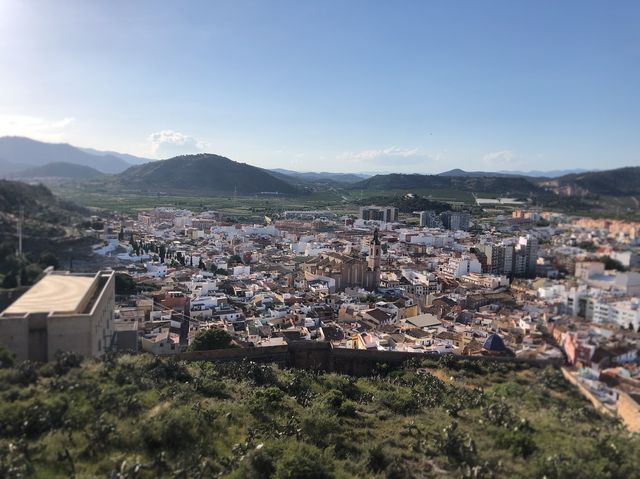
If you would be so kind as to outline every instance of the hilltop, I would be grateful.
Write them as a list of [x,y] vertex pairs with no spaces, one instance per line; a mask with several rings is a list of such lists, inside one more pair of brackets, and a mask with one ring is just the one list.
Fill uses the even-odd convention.
[[148,355],[112,357],[82,361],[68,353],[44,366],[27,363],[0,369],[0,418],[0,476],[5,477],[128,477],[331,478],[369,477],[378,478],[470,477],[489,478],[633,477],[640,468],[640,436],[630,436],[615,420],[598,414],[554,368],[541,369],[517,364],[456,362],[445,356],[439,360],[427,359],[398,370],[383,371],[369,377],[357,378],[335,374],[282,369],[248,362],[217,364],[202,362],[185,363]]
[[233,161],[225,157],[213,154],[197,154],[180,156],[165,160],[156,161],[132,167],[109,180],[109,185],[118,189],[134,190],[144,192],[154,192],[158,191],[192,193],[204,195],[232,194],[236,193],[242,195],[266,192],[288,195],[296,195],[302,193],[301,189],[280,177],[277,177],[266,170],[243,163]]

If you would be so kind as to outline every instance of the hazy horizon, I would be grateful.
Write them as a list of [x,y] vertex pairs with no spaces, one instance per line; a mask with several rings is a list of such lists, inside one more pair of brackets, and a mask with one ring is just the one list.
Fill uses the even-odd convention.
[[419,2],[397,5],[362,2],[309,4],[294,2],[190,2],[187,7],[149,2],[61,2],[0,0],[0,136],[13,135],[157,159],[199,152],[211,152],[260,167],[301,171],[437,173],[456,168],[472,171],[547,171],[577,169],[607,169],[638,164],[640,109],[640,31],[636,27],[640,4],[629,1],[616,2],[615,8],[601,2],[461,3]]

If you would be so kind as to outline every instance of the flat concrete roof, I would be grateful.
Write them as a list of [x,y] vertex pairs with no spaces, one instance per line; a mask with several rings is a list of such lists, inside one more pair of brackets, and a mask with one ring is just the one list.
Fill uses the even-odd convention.
[[85,299],[90,292],[96,277],[59,274],[47,274],[5,310],[1,315],[21,315],[31,313],[65,313],[69,314],[78,313],[85,303]]

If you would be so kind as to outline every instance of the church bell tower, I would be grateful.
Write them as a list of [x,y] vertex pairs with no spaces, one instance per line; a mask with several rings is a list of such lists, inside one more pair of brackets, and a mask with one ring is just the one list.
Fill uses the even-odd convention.
[[368,268],[373,271],[379,271],[381,262],[381,246],[380,241],[378,235],[378,229],[376,228],[372,239],[369,244],[369,252],[367,260],[368,264]]

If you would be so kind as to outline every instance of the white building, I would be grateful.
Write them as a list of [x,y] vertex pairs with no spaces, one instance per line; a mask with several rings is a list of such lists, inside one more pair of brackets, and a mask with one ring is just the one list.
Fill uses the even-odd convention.
[[455,257],[449,259],[448,263],[441,267],[441,271],[447,279],[456,279],[471,273],[482,273],[482,268],[481,264],[475,256],[465,255],[457,258]]

